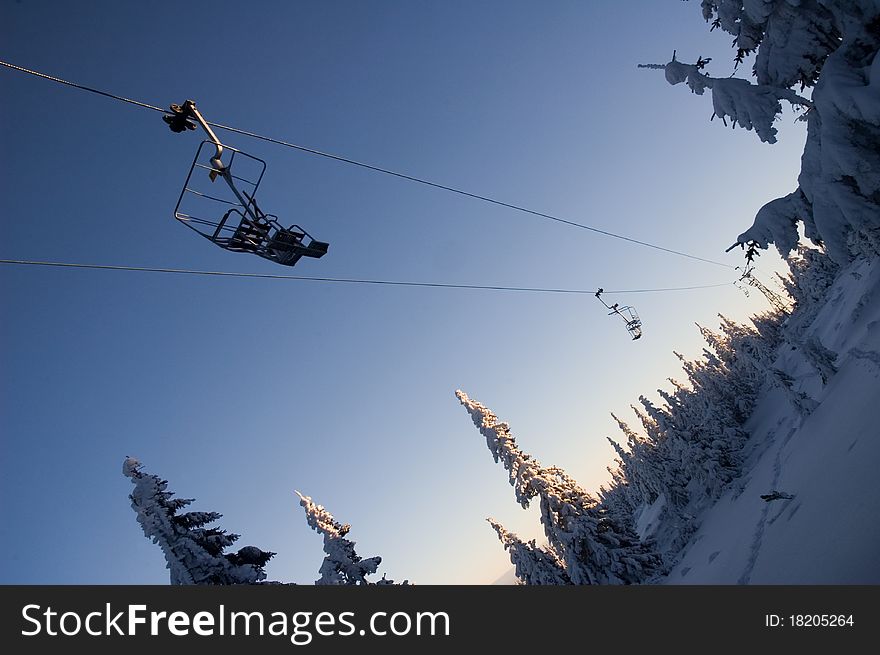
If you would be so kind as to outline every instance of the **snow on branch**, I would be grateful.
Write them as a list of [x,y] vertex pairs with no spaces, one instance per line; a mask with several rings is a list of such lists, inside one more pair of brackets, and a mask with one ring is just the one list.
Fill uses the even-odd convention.
[[793,250],[797,247],[799,238],[797,226],[798,222],[811,220],[812,208],[801,190],[797,190],[785,196],[771,201],[762,207],[757,214],[752,227],[737,237],[737,244],[745,244],[752,243],[761,248],[767,248],[770,243],[774,244],[782,257],[786,257]]
[[[677,61],[674,54],[672,60],[663,66],[667,82],[673,86],[684,82],[696,95],[703,95],[706,89],[711,90],[714,113],[713,118],[717,116],[726,125],[729,118],[733,127],[739,125],[750,131],[754,129],[761,140],[768,143],[775,143],[777,131],[773,124],[782,111],[781,101],[785,100],[793,106],[811,108],[810,101],[789,89],[768,85],[752,84],[746,80],[737,78],[714,78],[700,72],[708,60],[699,59],[694,65]],[[642,65],[646,68],[657,68],[657,65]]]

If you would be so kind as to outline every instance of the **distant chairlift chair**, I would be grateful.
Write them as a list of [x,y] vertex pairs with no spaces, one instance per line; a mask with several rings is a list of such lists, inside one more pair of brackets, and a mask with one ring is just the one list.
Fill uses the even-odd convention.
[[641,339],[642,334],[642,323],[638,314],[634,307],[628,306],[621,307],[617,302],[609,306],[601,297],[605,290],[600,287],[594,295],[606,308],[610,310],[609,315],[617,314],[624,320],[626,329],[633,340]]

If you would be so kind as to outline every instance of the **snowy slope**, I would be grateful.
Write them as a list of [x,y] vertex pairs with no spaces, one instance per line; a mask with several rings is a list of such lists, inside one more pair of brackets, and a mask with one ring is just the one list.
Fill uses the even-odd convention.
[[[880,429],[877,418],[880,405],[880,262],[858,260],[845,269],[828,293],[826,304],[809,326],[786,325],[787,331],[799,331],[806,337],[815,336],[826,347],[838,353],[836,374],[823,386],[817,373],[788,345],[782,345],[775,365],[797,379],[799,388],[820,403],[811,414],[803,418],[776,389],[766,393],[746,426],[751,433],[747,461],[742,478],[700,517],[700,525],[665,581],[670,584],[831,584],[880,583],[880,486],[876,469],[880,463]],[[795,497],[764,502],[759,497],[776,489]]]

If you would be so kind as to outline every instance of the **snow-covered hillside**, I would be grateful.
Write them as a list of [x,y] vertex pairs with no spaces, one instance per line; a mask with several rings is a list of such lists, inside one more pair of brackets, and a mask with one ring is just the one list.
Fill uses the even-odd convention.
[[[786,325],[787,330],[801,330],[806,337],[814,336],[838,354],[837,371],[823,387],[818,374],[788,345],[781,346],[776,366],[798,380],[795,386],[819,402],[815,410],[803,419],[777,390],[766,390],[746,426],[751,433],[743,477],[700,517],[700,525],[667,578],[673,584],[734,583],[845,584],[880,583],[880,521],[880,488],[876,469],[880,458],[880,425],[877,420],[880,383],[880,263],[861,260],[844,269],[828,293],[826,303],[808,326]],[[794,497],[763,501],[761,496],[776,490]]]

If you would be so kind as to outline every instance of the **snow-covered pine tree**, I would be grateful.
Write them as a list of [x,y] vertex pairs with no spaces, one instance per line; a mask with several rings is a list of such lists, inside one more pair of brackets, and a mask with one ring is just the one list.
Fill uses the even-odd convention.
[[787,263],[790,272],[788,276],[780,278],[785,289],[794,302],[797,310],[796,321],[788,329],[793,336],[799,336],[803,329],[812,322],[825,300],[828,290],[834,282],[840,270],[839,265],[832,260],[822,248],[812,248],[800,243],[796,250],[796,254],[787,258]]
[[[811,413],[818,404],[803,392],[796,391],[793,387],[795,381],[786,373],[775,366],[776,348],[782,340],[782,329],[770,329],[774,321],[780,322],[786,314],[777,310],[757,319],[768,322],[763,326],[764,334],[773,333],[777,335],[776,339],[771,340],[764,338],[757,330],[746,325],[735,322],[720,314],[722,337],[717,339],[726,343],[723,349],[728,355],[727,365],[729,372],[727,378],[729,386],[736,394],[739,399],[749,398],[747,416],[750,412],[756,397],[765,381],[769,380],[774,386],[780,389],[794,407],[803,415]],[[708,341],[713,342],[710,331],[701,328]],[[818,358],[828,355],[820,355],[818,350],[814,350],[806,355],[814,354]],[[816,359],[813,366],[824,366],[825,362]],[[822,370],[823,375],[829,373],[830,369],[826,367]]]
[[514,488],[517,501],[525,508],[535,498],[539,499],[542,523],[551,549],[563,561],[566,573],[574,584],[628,584],[644,582],[662,570],[662,561],[649,544],[642,542],[628,526],[617,523],[597,499],[585,491],[560,468],[546,467],[518,448],[507,424],[500,422],[492,412],[459,390],[456,396],[485,438],[496,462],[500,461],[509,474],[509,481]]
[[784,339],[783,323],[791,314],[793,310],[793,306],[789,304],[788,309],[783,312],[771,309],[751,316],[750,319],[761,339],[763,339],[770,349],[776,349]]
[[662,495],[671,501],[671,505],[684,504],[683,488],[685,483],[665,446],[665,435],[659,430],[650,417],[635,407],[631,407],[645,430],[645,435],[639,435],[613,413],[612,417],[626,436],[630,456],[628,460],[626,470],[628,479],[641,490],[641,499],[643,504],[649,505]]
[[727,379],[729,372],[727,365],[716,357],[705,356],[703,360],[688,361],[681,353],[673,352],[680,361],[683,369],[693,390],[698,393],[704,398],[720,399],[727,398],[729,394]]
[[639,434],[613,413],[610,414],[626,438],[626,448],[607,436],[606,439],[617,454],[616,469],[608,468],[612,481],[608,488],[600,487],[599,497],[610,513],[615,516],[617,521],[628,526],[633,525],[633,515],[639,508],[652,504],[661,496],[673,496],[674,478],[669,476],[669,462],[663,458],[663,454],[649,438]]
[[[314,584],[319,585],[347,585],[394,584],[394,581],[384,578],[374,583],[367,580],[367,576],[375,573],[382,561],[382,557],[361,558],[355,551],[355,542],[346,538],[351,525],[339,523],[323,506],[315,504],[310,497],[297,493],[300,505],[304,508],[309,526],[323,536],[323,548],[326,556],[319,570],[321,576]],[[407,585],[408,580],[400,584]]]
[[527,585],[568,585],[572,584],[559,558],[550,550],[536,545],[534,540],[524,542],[514,533],[508,531],[498,522],[492,518],[486,519],[495,530],[506,551],[508,551],[511,562],[515,568],[515,573],[520,582]]
[[650,487],[648,482],[640,471],[637,461],[631,449],[627,451],[619,444],[607,436],[607,440],[617,455],[617,469],[607,468],[612,477],[612,483],[610,489],[600,493],[600,497],[612,496],[620,499],[610,502],[615,503],[624,503],[631,512],[644,503],[651,502],[651,498],[656,497],[657,492]]
[[[737,65],[750,53],[756,53],[753,71],[757,85],[733,78],[717,81],[699,72],[705,61],[690,65],[674,61],[665,66],[648,65],[665,69],[669,83],[687,82],[696,94],[711,87],[717,115],[727,114],[742,125],[752,124],[763,141],[775,141],[774,117],[782,99],[806,107],[807,139],[796,191],[769,203],[759,211],[751,228],[737,237],[737,242],[766,248],[772,242],[784,257],[798,244],[797,222],[803,222],[805,235],[816,244],[823,243],[829,256],[838,264],[845,264],[857,257],[876,257],[880,251],[880,99],[880,83],[880,3],[874,0],[702,0],[699,5],[708,23],[733,35]],[[807,103],[791,89],[795,86],[812,87],[811,101]]]
[[702,0],[701,7],[704,19],[712,25],[712,29],[718,28],[734,36],[735,60],[738,65],[749,54],[757,51],[753,72],[759,83],[785,88],[798,85],[802,88],[815,85],[827,56],[836,49],[841,35],[828,5],[841,3],[824,0],[750,0]]
[[704,506],[707,500],[718,498],[726,484],[738,474],[740,469],[740,454],[746,435],[740,428],[730,397],[708,398],[705,393],[701,396],[682,394],[677,397],[677,402],[665,411],[655,407],[645,398],[640,399],[649,416],[664,416],[664,442],[662,447],[669,451],[686,481],[684,488],[687,499],[687,512],[692,513],[696,507]]
[[[747,383],[758,387],[763,379],[762,374],[772,363],[776,355],[776,347],[779,343],[769,343],[752,327],[732,320],[719,313],[721,333],[726,337],[735,356],[734,360],[728,365],[733,369],[740,363],[746,367],[741,370],[741,376]],[[742,354],[749,354],[749,358],[743,359]],[[756,387],[753,392],[757,393],[758,389]],[[736,370],[731,371],[736,374]]]
[[246,546],[233,553],[224,553],[240,536],[221,529],[204,527],[222,517],[216,512],[179,512],[192,503],[192,499],[173,498],[173,492],[167,491],[167,481],[142,471],[142,464],[129,456],[123,462],[123,474],[131,479],[134,489],[130,495],[131,505],[146,536],[161,547],[169,569],[171,584],[227,585],[256,583],[267,578],[263,567],[275,553],[264,551],[254,546]]
[[[669,426],[664,416],[649,403],[649,408],[630,406],[642,425],[646,438],[641,453],[639,468],[645,472],[652,481],[651,486],[657,490],[654,498],[664,494],[670,506],[676,510],[686,507],[688,503],[687,487],[690,480],[682,462],[692,455],[690,444],[677,438],[677,434],[666,430]],[[640,402],[645,402],[644,398],[640,396]]]
[[675,407],[665,409],[657,407],[645,397],[639,397],[644,411],[637,413],[654,444],[655,456],[659,455],[665,463],[667,485],[666,496],[671,502],[671,509],[687,516],[720,496],[722,489],[739,472],[739,455],[744,437],[736,428],[731,418],[722,411],[722,406],[711,403],[704,393],[700,396],[684,395]]
[[640,496],[635,493],[620,466],[620,460],[614,460],[618,467],[606,466],[611,480],[608,486],[600,485],[598,495],[601,502],[607,509],[609,513],[615,520],[627,525],[632,525],[634,512],[641,504]]

